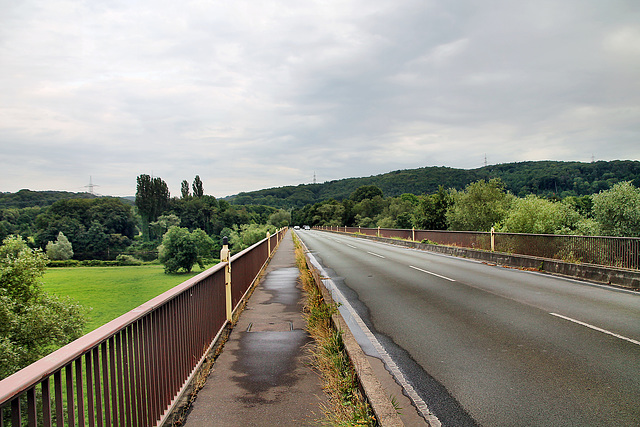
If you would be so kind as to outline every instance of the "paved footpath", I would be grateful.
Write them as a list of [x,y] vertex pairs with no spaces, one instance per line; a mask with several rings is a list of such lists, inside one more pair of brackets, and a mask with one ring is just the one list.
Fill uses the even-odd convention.
[[265,275],[257,287],[241,315],[203,388],[198,394],[184,425],[188,427],[213,426],[292,426],[317,425],[317,420],[323,417],[322,405],[327,399],[322,389],[319,375],[311,369],[308,347],[312,341],[304,329],[302,291],[297,279],[300,272],[295,264],[294,245],[289,231],[279,247],[268,266]]

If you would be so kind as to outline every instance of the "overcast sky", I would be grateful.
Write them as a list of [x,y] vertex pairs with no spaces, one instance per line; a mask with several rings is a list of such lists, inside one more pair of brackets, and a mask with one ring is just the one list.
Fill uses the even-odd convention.
[[640,0],[306,0],[167,1],[163,0],[0,0],[0,191],[37,190],[85,191],[91,177],[97,194],[126,196],[136,194],[136,177],[144,173],[164,178],[174,196],[179,196],[181,181],[201,176],[206,194],[222,197],[244,191],[312,182],[315,171],[318,182],[426,166],[476,168],[488,164],[533,160],[585,161],[621,159],[640,160]]

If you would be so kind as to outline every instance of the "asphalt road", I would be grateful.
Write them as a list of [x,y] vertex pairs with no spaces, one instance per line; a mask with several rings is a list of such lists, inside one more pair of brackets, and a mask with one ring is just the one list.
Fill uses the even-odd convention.
[[640,426],[640,293],[535,273],[511,269],[319,231],[302,231],[298,234],[398,366],[411,385],[444,426]]

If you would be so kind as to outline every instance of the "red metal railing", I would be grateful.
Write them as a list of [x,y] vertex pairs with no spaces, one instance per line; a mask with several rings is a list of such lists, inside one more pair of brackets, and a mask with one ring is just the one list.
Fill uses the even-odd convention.
[[315,228],[352,233],[358,233],[374,236],[432,242],[437,244],[462,247],[524,255],[619,268],[640,269],[640,238],[628,237],[555,235],[509,233],[493,233],[494,246],[491,245],[492,232],[446,231],[348,227],[325,226]]
[[[0,382],[0,427],[29,425],[34,426],[154,426],[163,421],[201,363],[226,323],[225,280],[224,272],[227,262],[219,264],[192,278],[47,356]],[[234,308],[258,275],[270,256],[266,239],[232,257],[232,290],[241,296],[234,299]],[[282,230],[269,238],[276,243],[282,239],[287,230]],[[277,244],[271,244],[271,251],[275,250]]]

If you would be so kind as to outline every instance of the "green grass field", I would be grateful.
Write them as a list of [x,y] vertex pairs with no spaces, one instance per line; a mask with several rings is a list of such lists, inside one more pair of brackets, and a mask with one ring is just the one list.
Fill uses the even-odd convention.
[[68,296],[77,301],[84,306],[91,308],[85,328],[85,333],[89,332],[102,325],[133,309],[141,304],[188,279],[200,273],[200,269],[196,265],[194,271],[188,274],[165,274],[163,265],[146,265],[142,266],[110,267],[86,267],[52,268],[47,269],[43,279],[45,291],[61,296]]

